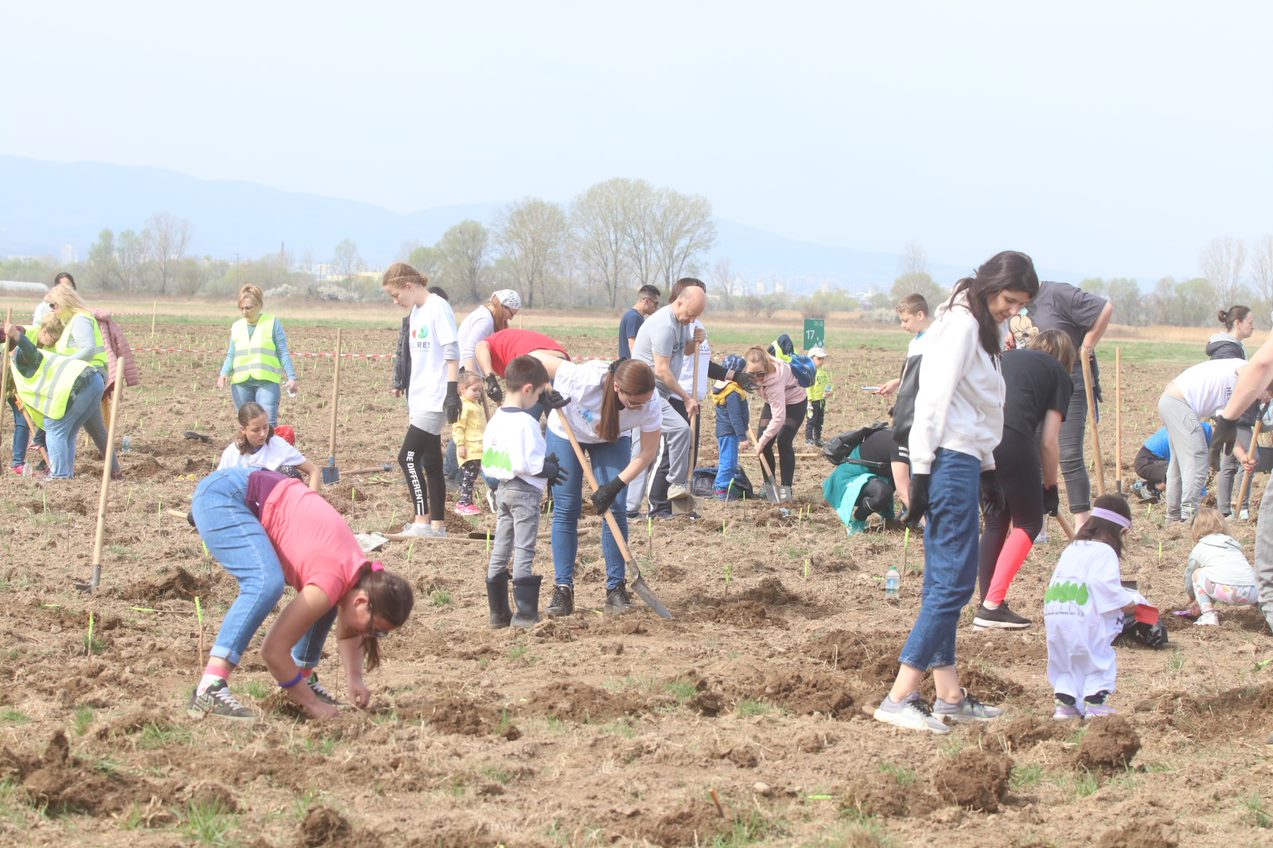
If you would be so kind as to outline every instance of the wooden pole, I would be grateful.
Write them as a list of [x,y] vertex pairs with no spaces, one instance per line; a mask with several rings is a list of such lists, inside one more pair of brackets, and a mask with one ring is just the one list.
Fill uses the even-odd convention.
[[118,417],[121,404],[124,380],[121,373],[115,382],[108,430],[107,451],[104,460],[102,478],[97,515],[97,520],[92,557],[92,576],[88,587],[90,591],[94,590],[100,585],[101,571],[101,560],[105,529],[105,517],[115,456],[115,437]]
[[[0,407],[7,404],[9,365],[9,339],[6,335],[2,353],[0,353]],[[6,313],[5,328],[12,325],[12,307],[8,307]],[[4,417],[2,408],[0,408],[0,437],[2,437]]]
[[[701,416],[701,400],[700,409],[691,421],[692,437],[692,445],[690,461],[685,485],[692,490],[693,473],[698,459],[700,422]],[[692,386],[690,392],[691,398],[697,399],[697,390],[699,378],[700,356],[696,347],[692,369]]]
[[[1261,409],[1256,421],[1247,457],[1258,459],[1258,438],[1262,434],[1265,409]],[[1243,469],[1243,477],[1237,502],[1235,506],[1240,509],[1242,504],[1247,501],[1254,474]]]
[[1115,482],[1117,494],[1123,494],[1123,480],[1122,475],[1123,471],[1122,454],[1121,375],[1121,347],[1115,347],[1115,354]]
[[329,434],[329,467],[334,469],[336,465],[335,456],[337,421],[337,414],[340,372],[342,340],[342,330],[338,327],[336,336],[335,359],[332,392],[332,407]]
[[1088,408],[1088,424],[1091,434],[1092,448],[1094,455],[1096,479],[1096,488],[1098,496],[1103,496],[1105,492],[1104,471],[1099,432],[1099,427],[1096,415],[1096,403],[1093,390],[1093,380],[1090,357],[1081,349],[1080,355]]
[[150,338],[152,348],[153,346],[156,326],[157,304],[157,299],[152,302],[152,321],[150,331]]

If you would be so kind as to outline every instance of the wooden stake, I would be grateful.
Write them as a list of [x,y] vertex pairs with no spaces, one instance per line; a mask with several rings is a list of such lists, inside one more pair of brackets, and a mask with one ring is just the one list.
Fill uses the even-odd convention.
[[115,457],[115,437],[118,417],[122,399],[122,393],[124,382],[121,362],[112,400],[107,443],[108,448],[103,467],[103,473],[98,505],[97,520],[92,557],[92,574],[88,587],[90,591],[96,590],[100,584],[101,572],[101,560],[105,529],[105,517]]
[[[701,406],[698,412],[691,420],[692,437],[691,454],[689,468],[687,472],[686,483],[687,488],[692,488],[693,473],[698,459]],[[692,386],[690,392],[691,398],[697,399],[697,390],[699,378],[700,357],[697,347],[694,353],[694,358],[692,366]]]
[[1096,488],[1098,496],[1105,495],[1104,470],[1099,431],[1099,427],[1096,415],[1096,403],[1093,391],[1093,378],[1090,358],[1081,350],[1080,355],[1088,408],[1088,424],[1091,434],[1092,448],[1094,455],[1096,479]]
[[[5,405],[7,400],[9,368],[9,340],[6,334],[2,353],[0,353],[0,405]],[[6,312],[5,327],[12,325],[12,307],[9,307]],[[0,408],[0,438],[3,434],[4,414]]]
[[[1256,421],[1247,457],[1258,459],[1258,439],[1263,430],[1264,414],[1268,407],[1261,409]],[[1243,477],[1236,506],[1240,509],[1242,504],[1247,501],[1252,482],[1253,474],[1243,469]]]
[[335,455],[339,384],[341,359],[342,337],[342,330],[338,327],[336,336],[335,359],[332,392],[332,407],[329,434],[329,467],[334,469],[336,466]]
[[1115,478],[1116,493],[1123,494],[1122,463],[1122,431],[1121,398],[1121,347],[1116,347],[1115,352]]
[[156,326],[157,304],[157,299],[153,301],[152,308],[152,321],[150,331],[150,336],[151,346],[153,347]]

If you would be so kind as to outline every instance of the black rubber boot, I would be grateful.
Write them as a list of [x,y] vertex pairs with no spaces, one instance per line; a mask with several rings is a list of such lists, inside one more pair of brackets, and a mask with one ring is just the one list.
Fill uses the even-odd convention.
[[631,611],[634,607],[626,588],[626,583],[621,583],[616,586],[607,590],[604,611],[609,614],[622,614]]
[[511,574],[505,569],[496,578],[486,578],[486,584],[490,614],[489,624],[491,629],[499,629],[509,627],[512,616],[509,601],[508,588]]
[[512,617],[511,623],[513,627],[527,629],[539,622],[539,594],[542,580],[542,576],[536,575],[526,578],[512,580],[513,595],[516,606],[516,610]]
[[545,610],[547,615],[554,617],[562,617],[572,615],[574,610],[573,599],[573,587],[556,584],[550,605]]

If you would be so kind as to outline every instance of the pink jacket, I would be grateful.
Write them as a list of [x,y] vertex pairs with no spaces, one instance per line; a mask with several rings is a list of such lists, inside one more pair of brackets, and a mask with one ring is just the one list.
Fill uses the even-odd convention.
[[125,385],[132,387],[140,384],[140,373],[127,338],[118,323],[113,321],[109,312],[99,310],[93,313],[98,322],[108,354],[108,367],[109,377],[107,388],[113,386],[118,374],[118,363],[122,360]]
[[768,425],[759,437],[761,444],[774,439],[786,423],[786,405],[798,403],[806,399],[806,390],[800,386],[788,364],[781,361],[774,361],[775,371],[771,374],[756,379],[756,393],[769,405],[772,417]]

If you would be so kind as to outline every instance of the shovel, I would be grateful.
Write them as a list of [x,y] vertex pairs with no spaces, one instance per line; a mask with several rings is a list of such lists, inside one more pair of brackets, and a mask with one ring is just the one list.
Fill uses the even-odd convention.
[[[764,454],[756,453],[764,473],[765,481],[762,487],[765,499],[772,503],[782,503],[781,492],[778,482]],[[749,426],[748,433],[753,445],[760,445],[755,433]]]
[[329,460],[327,466],[322,468],[322,481],[325,485],[334,484],[340,480],[340,472],[336,464],[335,454],[338,398],[342,332],[339,327],[337,331],[332,396],[332,404],[329,437]]
[[[1263,431],[1264,415],[1268,412],[1269,404],[1265,404],[1260,410],[1253,429],[1253,433],[1248,452],[1248,456],[1258,458],[1258,440]],[[1240,488],[1237,504],[1239,508],[1247,501],[1252,483],[1254,472],[1247,472],[1243,469],[1244,474]]]
[[346,470],[343,474],[347,476],[381,473],[390,471],[393,466],[389,463],[384,463],[380,465]]
[[[602,516],[608,526],[625,562],[625,568],[632,577],[631,585],[640,598],[660,617],[667,619],[674,617],[645,582],[611,511],[607,508]],[[599,488],[590,463],[587,459],[564,413],[559,413],[558,419],[570,442],[583,471],[584,476],[593,491]]]

